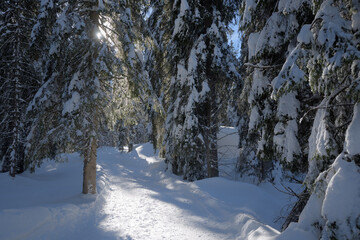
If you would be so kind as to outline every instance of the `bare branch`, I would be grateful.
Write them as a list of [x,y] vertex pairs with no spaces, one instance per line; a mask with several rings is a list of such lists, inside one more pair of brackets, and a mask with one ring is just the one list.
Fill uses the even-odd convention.
[[321,109],[326,109],[338,107],[347,106],[353,106],[356,104],[354,103],[341,103],[343,104],[338,104],[328,105],[320,104],[319,106],[313,107],[310,109],[301,117],[299,122],[301,123],[303,120],[311,111]]
[[249,63],[244,63],[244,65],[250,67],[255,68],[266,69],[277,68],[283,66],[283,64],[268,65],[266,66],[260,65],[256,65]]
[[282,182],[281,184],[284,189],[285,190],[282,190],[275,186],[277,185],[273,184],[272,184],[274,188],[280,192],[288,195],[298,197],[296,198],[300,199],[300,197],[294,190],[289,187],[286,187]]

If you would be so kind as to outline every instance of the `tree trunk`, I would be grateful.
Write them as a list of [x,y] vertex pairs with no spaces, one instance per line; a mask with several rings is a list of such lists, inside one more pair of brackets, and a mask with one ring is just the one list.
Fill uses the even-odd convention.
[[[96,171],[97,149],[97,144],[96,137],[91,132],[89,141],[84,153],[83,179],[83,194],[96,194]],[[97,8],[98,6],[98,0],[93,0],[88,2],[88,9],[91,9],[88,14],[90,19],[88,31],[87,33],[89,38],[90,39],[95,42],[98,41],[97,36],[99,29],[99,13]],[[91,124],[95,133],[97,133],[99,121],[98,120],[99,112],[96,106],[92,111]],[[91,57],[94,58],[89,60],[90,66],[92,63],[91,61],[96,59],[98,52]],[[95,48],[94,44],[91,46]],[[98,49],[92,49],[96,51]]]
[[306,189],[300,194],[299,194],[297,202],[295,204],[291,210],[284,223],[281,228],[281,230],[282,232],[286,230],[286,229],[290,224],[292,222],[298,222],[299,218],[300,215],[307,203],[310,197],[310,193],[308,189]]
[[[20,99],[19,98],[20,93],[19,84],[20,86],[19,80],[20,72],[19,74],[20,54],[20,36],[19,29],[17,29],[16,34],[16,40],[15,44],[16,44],[14,56],[15,56],[16,64],[12,79],[13,83],[13,93],[12,91],[13,103],[12,117],[13,125],[13,137],[12,135],[13,140],[11,146],[9,147],[10,151],[10,168],[9,172],[10,176],[14,177],[17,173],[17,166],[19,161],[20,137],[20,116],[19,103]],[[15,3],[15,4],[17,8],[17,3]]]
[[[209,159],[208,166],[208,176],[209,178],[214,177],[218,177],[219,175],[218,164],[217,145],[216,133],[215,131],[215,136],[213,132],[210,132],[210,146],[209,144],[210,149],[209,156],[208,161]],[[211,139],[214,138],[215,137],[215,139]]]
[[97,150],[97,144],[95,139],[91,137],[90,143],[87,150],[84,155],[83,179],[83,194],[89,194],[87,193],[96,194],[96,170]]
[[[212,103],[212,99],[215,99],[215,97],[214,98],[208,99],[206,104],[205,110],[206,108],[207,122],[207,130],[205,130],[205,144],[207,164],[207,174],[209,178],[214,177],[218,177],[219,175],[218,166],[217,143],[217,131],[218,133],[217,124],[217,119],[214,113],[216,108],[214,106],[215,103]],[[215,95],[212,91],[212,96],[215,96]]]

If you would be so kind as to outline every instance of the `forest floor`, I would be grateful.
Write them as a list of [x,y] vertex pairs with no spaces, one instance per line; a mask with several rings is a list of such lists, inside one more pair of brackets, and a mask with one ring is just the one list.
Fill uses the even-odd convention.
[[[82,177],[82,160],[78,154],[63,155],[69,159],[64,163],[46,162],[32,174],[26,172],[13,178],[5,174],[0,174],[0,188],[2,193],[0,199],[0,239],[137,239],[141,240],[150,239],[207,239],[272,239],[278,236],[282,221],[275,222],[294,199],[278,191],[269,183],[257,185],[232,180],[222,177],[207,179],[189,183],[165,170],[165,162],[157,157],[149,143],[135,146],[135,150],[129,153],[120,152],[112,147],[100,147],[98,154],[98,195],[81,195]],[[300,190],[301,186],[291,185],[295,189]]]

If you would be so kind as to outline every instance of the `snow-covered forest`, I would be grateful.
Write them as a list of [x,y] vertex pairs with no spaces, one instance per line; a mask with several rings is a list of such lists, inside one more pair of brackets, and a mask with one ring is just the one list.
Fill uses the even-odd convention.
[[289,239],[360,240],[360,2],[355,0],[58,0],[1,0],[0,8],[0,239]]

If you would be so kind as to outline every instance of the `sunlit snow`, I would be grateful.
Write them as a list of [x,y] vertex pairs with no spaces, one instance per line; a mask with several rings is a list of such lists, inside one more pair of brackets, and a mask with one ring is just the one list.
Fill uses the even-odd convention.
[[[275,222],[291,199],[286,195],[279,192],[269,183],[258,186],[221,177],[202,180],[191,183],[187,182],[165,170],[164,160],[158,158],[150,144],[141,144],[128,154],[111,147],[103,147],[99,149],[97,171],[98,195],[81,195],[82,175],[82,160],[78,154],[65,154],[68,160],[63,163],[47,162],[33,174],[26,172],[17,176],[13,179],[7,174],[0,174],[0,188],[7,193],[0,197],[0,239],[192,239],[264,239],[277,237],[281,222]],[[231,164],[231,158],[237,156],[237,137],[235,128],[223,128],[218,140],[222,147],[220,161],[221,176],[231,176],[225,173],[224,163]],[[297,191],[301,186],[292,185]],[[232,151],[226,155],[225,148]]]

